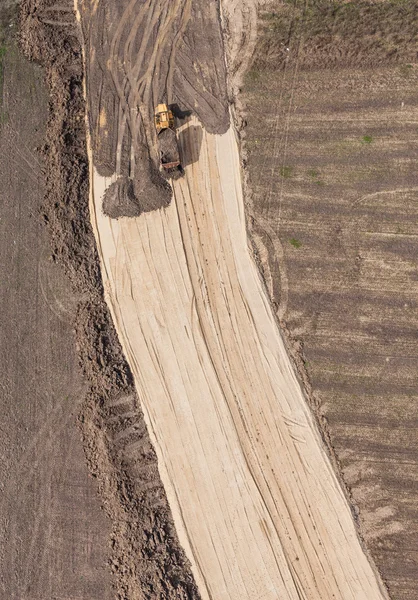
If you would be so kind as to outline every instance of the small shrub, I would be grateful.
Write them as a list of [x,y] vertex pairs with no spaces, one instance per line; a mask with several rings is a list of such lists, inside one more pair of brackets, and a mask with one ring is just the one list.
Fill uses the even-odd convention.
[[291,238],[290,240],[290,244],[297,249],[301,247],[302,245],[302,243],[298,240],[295,238]]
[[286,178],[290,178],[292,175],[293,171],[292,167],[288,166],[282,166],[280,169],[280,173],[281,177]]
[[363,144],[371,144],[373,140],[372,136],[368,135],[364,135],[366,136],[363,136],[362,141]]
[[400,67],[400,73],[403,77],[408,78],[412,73],[413,65],[411,64],[405,64]]

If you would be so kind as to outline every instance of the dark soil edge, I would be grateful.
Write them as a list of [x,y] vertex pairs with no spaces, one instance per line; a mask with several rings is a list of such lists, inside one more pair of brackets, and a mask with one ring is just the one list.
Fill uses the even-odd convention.
[[[112,449],[112,412],[108,402],[121,397],[134,398],[136,409],[143,420],[130,369],[125,359],[104,298],[98,255],[89,216],[89,171],[85,135],[82,53],[76,21],[71,0],[66,0],[67,8],[62,1],[54,12],[54,16],[61,25],[44,24],[41,19],[42,10],[55,5],[55,0],[22,0],[20,8],[20,45],[28,58],[43,65],[50,96],[49,118],[44,149],[46,194],[40,217],[45,221],[50,235],[53,259],[60,263],[80,300],[74,325],[75,338],[81,367],[90,389],[78,418],[89,470],[96,479],[103,508],[112,522],[109,564],[114,574],[115,596],[120,599],[153,598],[200,598],[187,558],[179,543],[167,499],[160,481],[159,501],[153,505],[146,493],[138,494],[129,472]],[[157,465],[156,455],[152,452],[146,464]],[[150,443],[144,422],[144,443]]]

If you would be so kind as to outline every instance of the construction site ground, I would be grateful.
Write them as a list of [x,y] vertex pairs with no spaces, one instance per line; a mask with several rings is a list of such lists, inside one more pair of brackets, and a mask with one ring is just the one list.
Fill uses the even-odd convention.
[[[9,283],[4,289],[2,416],[0,588],[5,597],[20,600],[47,598],[89,600],[284,598],[373,600],[388,597],[378,572],[388,584],[393,599],[412,600],[416,586],[416,516],[412,505],[416,466],[413,406],[414,214],[413,86],[417,75],[406,45],[394,55],[402,31],[413,40],[413,17],[380,3],[379,21],[395,32],[362,32],[363,12],[338,15],[337,38],[349,40],[347,54],[354,63],[345,62],[344,44],[332,42],[336,16],[325,7],[252,1],[148,0],[115,1],[22,0],[20,22],[21,49],[44,68],[28,63],[14,44],[0,59],[2,166],[2,267]],[[162,100],[175,104],[184,177],[170,185],[160,177],[153,109]],[[368,64],[367,34],[381,63]],[[246,229],[266,290],[247,247]],[[243,143],[241,168],[235,123]],[[265,9],[258,33],[256,7]],[[366,23],[377,9],[366,5]],[[346,23],[357,23],[358,41]],[[311,31],[320,32],[309,47]],[[349,498],[341,474],[354,495]]]

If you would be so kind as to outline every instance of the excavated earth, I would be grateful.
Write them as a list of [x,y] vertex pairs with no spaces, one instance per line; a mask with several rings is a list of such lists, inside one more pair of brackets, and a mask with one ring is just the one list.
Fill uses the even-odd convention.
[[[224,133],[230,125],[225,81],[226,75],[223,45],[219,23],[219,8],[214,1],[206,6],[195,0],[177,0],[171,3],[146,0],[134,2],[119,1],[110,3],[80,3],[81,21],[85,43],[86,67],[86,89],[94,164],[99,174],[110,178],[116,172],[117,180],[107,194],[103,207],[109,216],[132,216],[167,206],[171,198],[171,189],[158,173],[160,154],[160,148],[153,123],[154,107],[160,102],[168,102],[181,122],[193,111],[210,132]],[[127,185],[130,199],[129,206],[121,196]],[[168,155],[174,153],[167,147]]]
[[314,406],[333,447],[357,508],[363,535],[394,600],[414,600],[418,593],[418,515],[416,506],[418,473],[417,405],[417,220],[417,84],[416,45],[418,29],[417,2],[359,2],[328,4],[320,2],[285,4],[273,1],[260,14],[259,34],[253,59],[243,85],[241,118],[245,126],[241,132],[249,184],[248,205],[249,225],[267,285],[283,327],[287,330]]

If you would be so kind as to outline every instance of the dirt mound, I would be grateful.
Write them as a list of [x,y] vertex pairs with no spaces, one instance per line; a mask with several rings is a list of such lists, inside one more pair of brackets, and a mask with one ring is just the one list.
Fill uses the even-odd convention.
[[[115,585],[118,598],[199,598],[187,560],[176,536],[168,503],[159,478],[156,458],[150,443],[133,384],[131,372],[125,360],[104,299],[98,257],[89,218],[88,201],[89,182],[84,127],[85,109],[82,88],[82,58],[72,1],[36,0],[23,0],[21,7],[21,44],[28,56],[44,64],[50,92],[50,110],[45,148],[46,176],[46,196],[44,204],[44,218],[50,230],[53,255],[67,272],[74,290],[84,299],[78,308],[75,326],[80,363],[89,384],[90,390],[79,417],[90,469],[98,482],[102,503],[113,524],[111,567],[115,574]],[[138,199],[141,185],[139,171],[134,184],[134,194]],[[129,444],[136,440],[139,445],[134,454],[130,454]]]
[[103,201],[103,212],[108,216],[112,218],[127,217],[132,217],[139,216],[141,213],[140,205],[137,198],[134,193],[133,186],[133,181],[126,177],[121,177],[106,190]]
[[158,135],[158,143],[160,154],[162,164],[166,164],[176,162],[180,160],[177,140],[175,132],[171,129],[168,128],[161,131]]
[[141,163],[138,167],[136,176],[134,180],[127,177],[121,177],[106,190],[102,206],[104,214],[112,218],[129,217],[136,217],[145,212],[147,212],[168,206],[171,200],[171,189],[158,173],[153,173],[151,169]]
[[164,179],[158,170],[148,158],[148,160],[137,162],[135,169],[135,176],[133,180],[133,189],[135,196],[138,200],[141,212],[147,212],[167,207],[171,203],[172,191],[170,185]]

